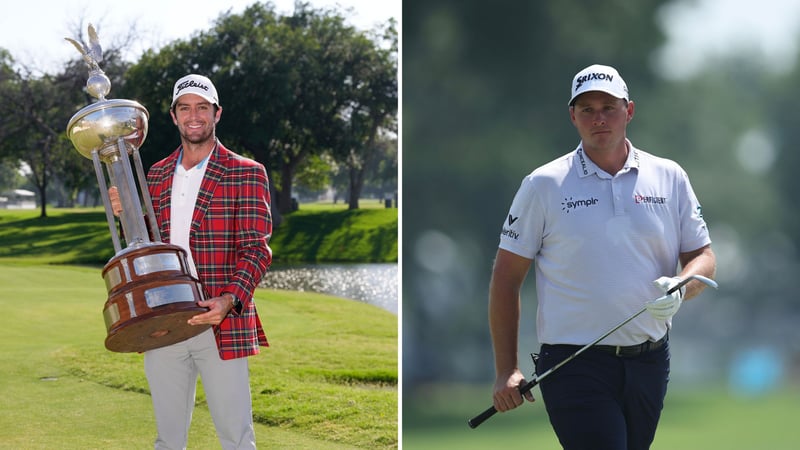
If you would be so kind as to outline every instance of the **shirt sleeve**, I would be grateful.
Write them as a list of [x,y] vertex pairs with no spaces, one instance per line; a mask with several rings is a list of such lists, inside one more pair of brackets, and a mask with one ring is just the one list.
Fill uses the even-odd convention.
[[540,250],[544,231],[544,212],[539,198],[541,194],[535,187],[535,180],[532,175],[528,175],[522,182],[513,200],[507,216],[502,227],[499,248],[506,250],[532,260]]
[[680,237],[680,252],[682,253],[694,251],[711,243],[710,235],[702,213],[702,207],[694,192],[687,174],[683,169],[680,169],[679,186],[681,198],[680,209],[681,230]]

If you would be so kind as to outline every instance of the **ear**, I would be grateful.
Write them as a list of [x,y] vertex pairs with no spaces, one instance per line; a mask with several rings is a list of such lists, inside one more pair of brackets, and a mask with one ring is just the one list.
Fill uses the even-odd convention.
[[221,118],[222,108],[221,106],[217,106],[217,109],[215,115],[215,124],[219,122],[220,118]]
[[635,103],[631,100],[629,100],[627,106],[627,119],[626,123],[630,122],[634,116],[635,112]]
[[178,123],[176,116],[174,112],[174,108],[170,108],[169,112],[172,119],[174,125],[177,125]]

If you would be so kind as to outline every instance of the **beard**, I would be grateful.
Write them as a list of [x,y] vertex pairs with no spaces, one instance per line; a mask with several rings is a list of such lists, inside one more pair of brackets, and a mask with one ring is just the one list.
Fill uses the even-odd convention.
[[184,127],[180,127],[179,131],[182,140],[189,143],[194,145],[198,145],[206,143],[210,141],[214,140],[214,128],[205,128],[198,130],[193,130],[189,131]]

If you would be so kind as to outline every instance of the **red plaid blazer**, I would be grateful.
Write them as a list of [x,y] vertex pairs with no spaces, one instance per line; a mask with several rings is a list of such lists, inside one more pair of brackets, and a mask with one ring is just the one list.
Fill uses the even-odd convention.
[[[271,251],[267,245],[272,229],[268,181],[264,165],[236,154],[226,148],[218,141],[207,162],[206,172],[197,197],[190,230],[190,246],[200,280],[209,296],[216,297],[226,293],[234,294],[242,303],[240,312],[232,310],[214,330],[221,359],[234,359],[259,353],[259,346],[269,346],[253,300],[253,292],[262,279],[271,262]],[[153,165],[148,171],[147,180],[155,214],[163,241],[170,242],[171,194],[174,174],[181,150],[180,146],[169,156]]]

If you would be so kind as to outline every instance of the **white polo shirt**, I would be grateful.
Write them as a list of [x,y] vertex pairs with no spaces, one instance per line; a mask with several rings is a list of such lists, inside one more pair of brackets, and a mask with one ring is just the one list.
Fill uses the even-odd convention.
[[196,201],[205,172],[210,154],[198,164],[189,169],[185,169],[181,164],[183,152],[179,157],[174,176],[171,195],[170,243],[182,247],[187,253],[187,261],[192,274],[197,277],[197,272],[190,247],[190,232],[192,218]]
[[[676,275],[680,253],[696,250],[711,242],[700,206],[684,170],[675,162],[638,150],[628,141],[629,155],[623,169],[613,176],[600,169],[584,152],[581,145],[574,151],[538,168],[523,180],[503,225],[499,247],[534,261],[538,302],[537,335],[540,343],[586,345],[642,308],[644,303],[664,294],[651,283],[658,277]],[[600,343],[610,345],[631,345],[662,338],[672,323],[656,320],[645,312]]]

